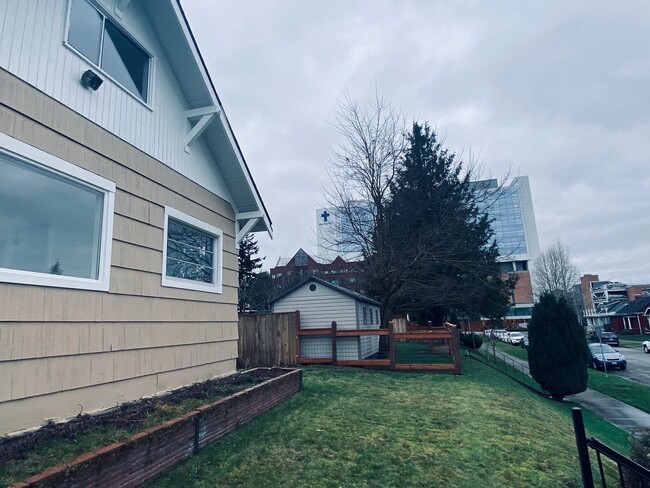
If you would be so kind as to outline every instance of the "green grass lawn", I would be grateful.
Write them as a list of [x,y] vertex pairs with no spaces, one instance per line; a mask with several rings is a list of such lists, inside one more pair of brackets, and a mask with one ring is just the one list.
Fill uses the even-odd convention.
[[449,351],[449,347],[443,340],[441,344],[432,345],[430,342],[395,341],[395,355],[397,364],[441,364],[454,363]]
[[623,335],[619,337],[620,346],[628,348],[641,349],[641,343],[647,340],[650,340],[650,336],[644,335]]
[[[603,372],[589,369],[588,387],[624,402],[650,414],[650,387],[644,385],[612,374],[607,375]],[[499,350],[523,360],[528,361],[528,351],[519,347],[499,342],[495,347]]]
[[[290,400],[219,442],[205,448],[197,455],[148,485],[152,487],[340,487],[557,487],[581,487],[577,456],[570,417],[570,402],[557,403],[540,397],[478,361],[463,358],[463,377],[449,374],[409,373],[353,368],[313,367],[305,368],[303,390]],[[585,411],[587,431],[616,448],[627,452],[627,434]]]

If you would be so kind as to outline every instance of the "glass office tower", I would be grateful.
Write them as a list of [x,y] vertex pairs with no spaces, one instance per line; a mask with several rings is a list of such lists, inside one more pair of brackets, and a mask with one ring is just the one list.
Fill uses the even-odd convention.
[[531,272],[535,259],[539,256],[540,250],[528,176],[515,177],[509,185],[500,187],[496,179],[478,181],[471,183],[475,190],[481,194],[480,204],[493,220],[492,225],[500,254],[501,269],[505,273],[517,273],[518,282],[511,299],[511,305],[506,325],[526,322],[530,319],[534,300]]

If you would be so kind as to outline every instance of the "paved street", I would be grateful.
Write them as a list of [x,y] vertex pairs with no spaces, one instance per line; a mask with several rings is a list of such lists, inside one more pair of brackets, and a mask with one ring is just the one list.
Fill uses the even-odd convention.
[[624,354],[628,362],[628,365],[625,371],[616,370],[609,372],[614,375],[623,377],[650,386],[650,354],[645,354],[639,345],[637,348],[615,347],[620,353]]

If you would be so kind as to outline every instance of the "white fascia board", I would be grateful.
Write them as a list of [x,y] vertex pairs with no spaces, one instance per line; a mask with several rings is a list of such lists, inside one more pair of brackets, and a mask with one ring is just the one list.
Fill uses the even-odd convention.
[[202,117],[208,115],[215,114],[219,114],[220,110],[217,106],[211,105],[212,106],[203,107],[195,109],[187,110],[185,113],[186,118],[190,119],[198,117]]
[[263,214],[263,219],[268,233],[271,238],[273,237],[272,233],[272,229],[269,218],[265,211],[259,195],[244,162],[243,157],[239,150],[233,134],[224,112],[222,110],[220,117],[226,134],[236,156],[241,170],[252,193],[257,207]]
[[[252,212],[248,212],[236,213],[235,217],[236,227],[236,245],[256,226],[260,219],[265,219],[265,214],[260,211],[254,211]],[[242,227],[240,221],[244,221],[246,222]],[[270,229],[270,225],[266,225],[266,229]],[[270,236],[272,237],[271,231],[269,231]]]
[[218,108],[221,122],[230,144],[239,164],[242,173],[254,198],[257,208],[264,214],[263,219],[268,234],[272,238],[272,228],[269,216],[266,212],[260,196],[252,179],[231,129],[224,111],[219,102],[218,97],[214,89],[195,42],[180,6],[180,0],[169,0],[194,58],[196,66],[201,74],[204,83],[208,90],[212,101],[212,105]]
[[254,211],[256,212],[249,212],[237,213],[235,216],[236,220],[245,220],[257,218],[262,218],[263,216],[263,212],[259,211]]

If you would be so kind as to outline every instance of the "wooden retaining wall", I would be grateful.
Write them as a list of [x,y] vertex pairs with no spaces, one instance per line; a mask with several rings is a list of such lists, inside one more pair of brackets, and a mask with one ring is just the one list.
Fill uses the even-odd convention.
[[298,347],[297,338],[300,325],[300,311],[283,313],[245,314],[239,314],[239,339],[238,350],[240,363],[245,367],[298,366]]
[[113,444],[78,458],[64,465],[50,469],[12,486],[11,488],[36,487],[120,487],[125,488],[138,486],[190,456],[203,447],[219,439],[297,393],[302,386],[302,370],[288,370],[287,374],[269,380],[225,398],[199,408],[182,416],[132,436],[128,441]]

